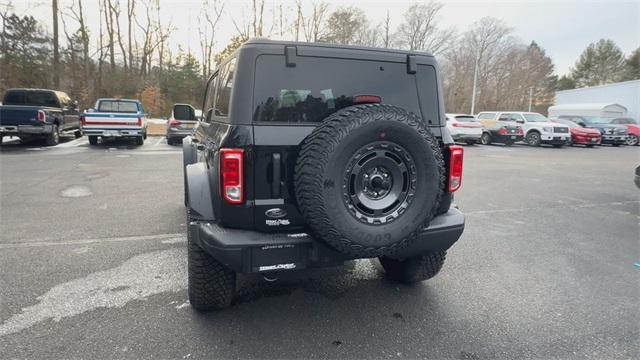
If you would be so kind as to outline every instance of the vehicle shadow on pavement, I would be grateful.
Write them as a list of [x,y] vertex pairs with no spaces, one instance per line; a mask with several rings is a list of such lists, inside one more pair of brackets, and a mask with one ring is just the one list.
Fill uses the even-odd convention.
[[[41,150],[54,148],[57,146],[47,146],[44,139],[32,139],[28,141],[24,141],[16,137],[4,137],[1,145],[0,143],[0,152],[8,152],[26,150],[26,149],[33,150]],[[59,144],[62,144],[70,142],[77,139],[72,135],[60,135],[60,140]]]

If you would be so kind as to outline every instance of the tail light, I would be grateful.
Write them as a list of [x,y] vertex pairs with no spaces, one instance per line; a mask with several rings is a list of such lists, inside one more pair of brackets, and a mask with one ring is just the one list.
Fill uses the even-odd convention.
[[517,133],[520,135],[524,135],[524,132],[522,128],[520,127],[517,129]]
[[463,126],[459,123],[452,123],[452,126],[455,127],[461,127]]
[[142,126],[142,119],[143,118],[139,117],[137,119],[137,124],[138,126]]
[[504,135],[508,134],[508,129],[505,127],[503,127],[499,129],[499,133],[500,135]]
[[358,104],[377,103],[381,103],[381,97],[376,95],[357,95],[353,97],[354,104]]
[[46,113],[42,110],[38,110],[37,115],[37,120],[40,122],[44,123],[46,120]]
[[169,126],[176,126],[181,125],[181,121],[175,119],[171,119],[169,122]]
[[453,145],[449,147],[449,151],[450,155],[449,162],[449,167],[448,192],[454,192],[458,190],[461,185],[463,165],[463,154],[464,150],[461,146]]
[[242,204],[244,199],[243,188],[243,167],[244,149],[234,149],[224,148],[220,150],[220,165],[221,189],[223,198],[230,204]]
[[85,125],[86,123],[86,117],[83,115],[82,114],[79,118],[81,125]]

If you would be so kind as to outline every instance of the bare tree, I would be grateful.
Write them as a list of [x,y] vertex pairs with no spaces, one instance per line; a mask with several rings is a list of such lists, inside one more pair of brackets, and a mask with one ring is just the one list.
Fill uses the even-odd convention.
[[80,34],[82,45],[82,59],[84,75],[85,81],[89,81],[90,77],[90,71],[89,40],[89,31],[86,25],[84,16],[82,0],[78,0],[77,9],[75,0],[71,4],[67,9],[71,18],[77,22],[79,26],[78,30]]
[[426,50],[435,54],[445,50],[453,40],[455,33],[454,29],[440,29],[437,23],[437,16],[443,6],[441,3],[431,1],[427,3],[417,3],[409,7],[404,14],[404,21],[399,27],[396,35],[398,40],[401,45],[410,50]]
[[251,18],[246,20],[244,7],[241,12],[241,21],[237,21],[232,15],[231,18],[232,22],[240,38],[244,38],[247,39],[251,37],[256,37],[269,36],[271,32],[265,33],[264,30],[264,8],[265,0],[252,0]]
[[387,10],[385,19],[383,25],[384,33],[383,44],[384,48],[389,48],[390,46],[391,41],[390,37],[391,33],[390,24],[390,15],[389,10]]
[[102,5],[104,13],[105,25],[108,37],[108,45],[110,61],[111,69],[112,72],[115,72],[116,65],[115,58],[115,44],[114,40],[115,36],[115,30],[113,26],[113,13],[110,4],[112,0],[103,0]]
[[[201,17],[198,17],[199,23],[200,42],[202,54],[202,74],[206,79],[213,68],[214,56],[213,50],[215,43],[215,39],[216,29],[224,9],[224,4],[220,4],[218,0],[213,0],[211,4],[208,0],[204,0],[202,3]],[[205,18],[203,22],[202,16]]]
[[302,28],[305,39],[308,42],[316,42],[321,40],[324,23],[328,14],[329,4],[323,1],[315,1],[311,3],[311,13],[305,17],[301,0],[296,0],[297,15],[299,20],[299,24]]
[[353,44],[357,42],[357,36],[367,24],[367,20],[363,10],[356,7],[343,7],[337,9],[331,13],[326,22],[326,32],[321,39],[324,41],[340,44]]
[[53,76],[54,86],[57,90],[60,86],[60,68],[59,45],[58,22],[58,0],[52,0],[53,22]]
[[122,55],[125,72],[128,72],[127,59],[127,54],[123,42],[122,38],[122,34],[120,26],[120,6],[119,2],[113,2],[113,0],[108,0],[108,4],[110,13],[114,15],[115,19],[117,35],[118,44],[120,48]]
[[132,39],[133,35],[133,25],[135,13],[135,0],[127,0],[127,26],[128,30],[127,34],[128,38],[128,44],[129,66],[133,72],[135,68]]

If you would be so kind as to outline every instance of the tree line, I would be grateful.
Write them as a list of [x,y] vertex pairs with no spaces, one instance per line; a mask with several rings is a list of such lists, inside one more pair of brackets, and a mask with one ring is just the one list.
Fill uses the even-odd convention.
[[[172,104],[178,102],[200,105],[206,79],[215,70],[215,66],[251,36],[309,42],[321,42],[428,51],[436,55],[442,67],[444,93],[447,112],[470,113],[474,74],[476,79],[475,111],[502,109],[527,110],[530,101],[533,111],[544,112],[553,103],[555,90],[640,78],[640,48],[626,58],[612,40],[601,40],[587,47],[568,75],[558,78],[554,73],[554,64],[541,46],[534,41],[527,44],[518,39],[504,21],[491,17],[481,19],[463,31],[440,25],[442,4],[435,1],[413,4],[398,18],[392,18],[388,10],[383,21],[375,22],[368,18],[362,8],[351,6],[332,7],[323,0],[267,3],[263,0],[251,0],[240,15],[227,12],[223,0],[202,0],[200,12],[196,19],[199,54],[181,48],[174,54],[169,44],[176,25],[162,20],[160,0],[98,0],[99,23],[90,28],[87,23],[87,0],[52,0],[53,35],[34,16],[16,16],[10,3],[0,6],[0,92],[12,87],[60,88],[79,100],[82,108],[91,107],[96,98],[108,96],[139,97],[153,116],[167,116]],[[221,19],[229,18],[236,33],[221,51],[215,52],[220,37],[218,33]]]

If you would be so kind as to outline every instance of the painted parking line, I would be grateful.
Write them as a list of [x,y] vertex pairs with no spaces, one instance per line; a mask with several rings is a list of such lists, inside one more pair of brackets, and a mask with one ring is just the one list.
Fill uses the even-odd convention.
[[89,144],[88,143],[88,138],[84,137],[80,137],[82,138],[74,139],[74,140],[58,144],[55,148],[67,148],[80,146]]

